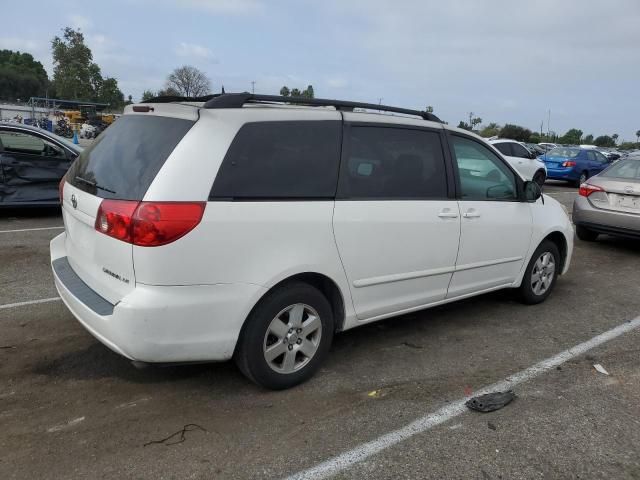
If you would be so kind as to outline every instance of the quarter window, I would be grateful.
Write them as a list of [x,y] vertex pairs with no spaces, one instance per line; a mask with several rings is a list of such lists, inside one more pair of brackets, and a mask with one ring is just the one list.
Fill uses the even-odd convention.
[[341,121],[283,121],[246,123],[239,131],[232,143],[222,163],[212,188],[210,199],[289,199],[304,198],[329,199],[335,197],[340,157]]
[[462,200],[513,200],[517,198],[517,192],[515,176],[499,157],[478,142],[459,136],[451,136],[459,172]]
[[419,199],[446,198],[447,192],[446,171],[439,133],[424,130],[388,127],[376,127],[352,126],[348,131],[348,150],[343,161],[338,194],[339,198],[360,199]]

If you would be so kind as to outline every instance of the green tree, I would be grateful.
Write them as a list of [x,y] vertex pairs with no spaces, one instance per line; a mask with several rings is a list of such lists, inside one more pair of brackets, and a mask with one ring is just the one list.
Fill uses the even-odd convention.
[[476,126],[481,124],[482,123],[482,119],[479,117],[475,117],[471,119],[471,124],[472,130],[475,130]]
[[480,135],[483,137],[487,138],[495,136],[498,136],[500,133],[500,127],[497,123],[493,122],[486,126],[480,131]]
[[171,88],[179,93],[179,95],[186,97],[198,97],[206,95],[210,93],[211,89],[210,81],[207,76],[203,72],[192,66],[186,65],[177,68],[167,77],[166,86],[167,89]]
[[144,102],[149,100],[155,97],[156,95],[153,91],[149,90],[145,90],[142,94],[141,101]]
[[101,85],[94,100],[103,103],[108,103],[112,109],[121,109],[124,105],[124,95],[120,90],[116,79],[109,77],[102,80]]
[[470,131],[472,130],[472,126],[465,122],[461,120],[457,126],[457,128],[459,128]]
[[425,110],[427,114],[428,113],[433,113],[434,111],[434,107],[430,105],[428,106],[427,106]]
[[615,146],[615,144],[614,140],[611,136],[607,135],[603,135],[595,138],[594,143],[596,146],[603,147],[611,147]]
[[594,138],[595,137],[591,134],[587,134],[582,140],[583,143],[588,145],[593,144]]
[[639,130],[637,131],[636,132],[636,143],[640,143],[640,130]]
[[569,130],[563,135],[559,138],[559,142],[563,144],[580,144],[581,142],[583,131],[578,129],[573,128]]
[[306,89],[302,90],[295,88],[289,89],[289,86],[283,86],[280,90],[280,95],[286,97],[296,97],[315,98],[315,93],[312,85],[308,85]]
[[54,69],[53,82],[57,96],[67,99],[82,100],[92,99],[96,88],[100,82],[100,71],[98,66],[94,63],[91,51],[84,41],[84,35],[78,30],[67,27],[63,31],[62,37],[55,36],[51,43]]
[[614,141],[614,146],[617,142],[617,138],[618,140],[619,136],[617,133],[615,133],[611,136]]
[[159,90],[156,95],[156,96],[160,97],[167,96],[180,96],[180,93],[176,90],[171,87],[167,87],[167,88]]
[[531,130],[517,125],[511,124],[505,124],[500,131],[499,137],[515,140],[524,142],[528,142],[532,134]]
[[280,95],[286,97],[290,96],[290,90],[287,86],[283,86],[280,90]]
[[293,97],[299,97],[302,95],[301,91],[297,88],[292,88],[291,91],[290,96]]
[[314,98],[314,90],[312,85],[308,85],[306,89],[303,92],[302,90],[301,96],[308,98]]
[[32,55],[28,53],[22,53],[9,50],[0,50],[0,99],[10,100],[12,101],[20,99],[25,100],[33,96],[45,96],[49,85],[49,80],[46,72],[40,62],[35,61]]

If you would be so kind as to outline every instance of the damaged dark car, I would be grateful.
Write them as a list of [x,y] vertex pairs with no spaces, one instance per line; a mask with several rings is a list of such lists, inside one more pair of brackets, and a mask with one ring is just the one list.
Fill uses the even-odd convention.
[[0,123],[0,207],[55,206],[59,204],[58,193],[59,183],[72,163],[82,151],[81,147],[43,129],[21,124]]

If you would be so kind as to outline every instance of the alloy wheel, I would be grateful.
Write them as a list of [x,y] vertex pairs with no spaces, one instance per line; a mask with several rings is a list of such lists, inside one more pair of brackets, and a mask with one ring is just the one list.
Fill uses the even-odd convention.
[[535,295],[543,295],[550,287],[553,281],[555,274],[555,259],[551,252],[543,252],[535,263],[531,275],[531,286],[532,290]]

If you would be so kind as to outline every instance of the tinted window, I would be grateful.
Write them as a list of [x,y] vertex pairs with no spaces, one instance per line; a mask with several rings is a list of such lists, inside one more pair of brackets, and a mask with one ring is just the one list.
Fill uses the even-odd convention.
[[595,152],[596,160],[601,163],[608,163],[608,160],[606,156],[600,152]]
[[501,142],[503,143],[499,143],[493,144],[494,147],[504,155],[508,156],[512,156],[510,145],[508,142]]
[[531,155],[529,151],[526,148],[519,144],[515,143],[514,143],[510,146],[512,146],[513,154],[514,157],[525,158],[529,158]]
[[91,146],[84,150],[67,174],[67,180],[76,187],[100,197],[136,200],[142,199],[148,188],[170,154],[194,123],[188,120],[156,116],[132,115],[124,115],[100,135]]
[[418,130],[384,127],[359,127],[355,126],[349,129],[349,148],[342,169],[339,191],[339,197],[358,199],[388,199],[445,198],[447,194],[446,173],[439,133]]
[[486,147],[478,142],[460,136],[451,136],[459,172],[463,200],[514,200],[517,196],[516,182],[514,173],[506,166],[502,160]]
[[214,182],[210,198],[260,199],[297,198],[334,198],[336,189],[339,165],[341,130],[341,121],[309,121],[289,122],[259,122],[245,124],[235,137],[224,159]]

